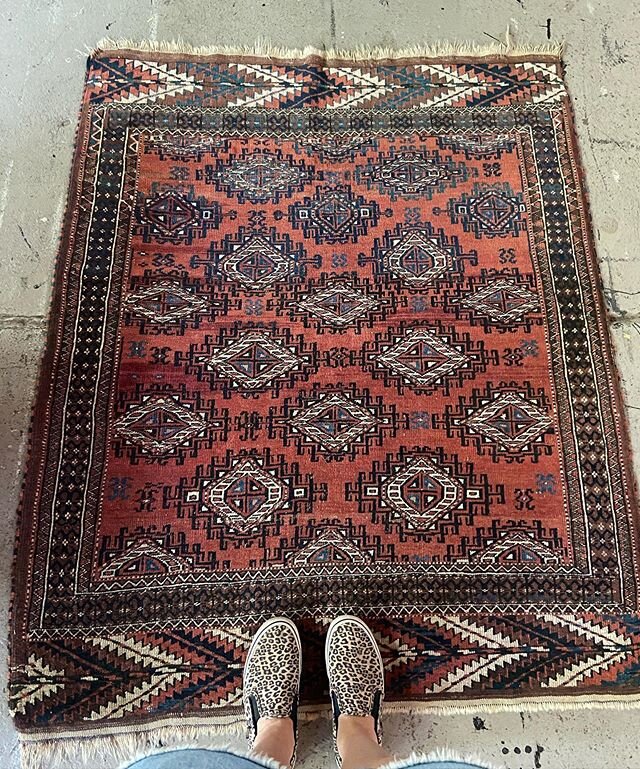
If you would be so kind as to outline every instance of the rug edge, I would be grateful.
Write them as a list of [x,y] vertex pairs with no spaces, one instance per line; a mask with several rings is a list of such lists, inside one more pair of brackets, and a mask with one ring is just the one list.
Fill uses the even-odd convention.
[[[577,189],[582,209],[585,250],[585,254],[592,281],[594,298],[600,315],[601,339],[603,343],[603,351],[608,361],[608,374],[613,390],[612,404],[617,421],[618,433],[621,443],[619,453],[623,455],[623,469],[624,481],[628,497],[629,527],[637,579],[640,580],[640,494],[640,477],[636,470],[639,459],[632,444],[629,399],[622,381],[619,346],[613,334],[613,322],[625,319],[615,317],[606,300],[603,265],[595,237],[596,230],[593,217],[591,198],[584,160],[583,143],[578,134],[576,112],[571,90],[567,88],[566,112],[567,134],[574,160],[573,166]],[[635,612],[640,611],[640,582],[636,581]]]
[[102,38],[93,49],[86,47],[89,55],[94,56],[126,52],[134,53],[177,54],[188,56],[237,56],[291,61],[296,60],[319,59],[325,61],[344,61],[349,62],[455,58],[475,59],[480,58],[520,59],[530,57],[561,60],[565,46],[564,40],[538,44],[513,42],[507,30],[505,43],[499,41],[482,45],[472,41],[442,41],[398,47],[378,46],[359,46],[348,49],[320,48],[310,45],[300,48],[289,48],[273,44],[265,40],[258,40],[252,45],[239,46],[219,45],[192,45],[181,40],[161,41]]
[[[53,258],[45,315],[44,334],[31,394],[27,429],[23,437],[21,460],[19,466],[20,483],[14,521],[15,529],[11,559],[10,595],[7,620],[6,679],[9,688],[4,698],[8,700],[14,669],[22,660],[26,660],[24,642],[29,602],[18,602],[20,592],[17,585],[30,568],[34,532],[38,522],[33,499],[34,489],[45,462],[45,449],[49,427],[48,421],[41,418],[40,410],[47,405],[50,393],[50,377],[58,351],[59,325],[66,298],[66,277],[69,267],[69,250],[76,228],[72,213],[80,198],[79,179],[83,171],[84,133],[86,129],[86,106],[81,103],[76,113],[76,120],[67,185],[64,189],[64,203],[62,215],[56,230],[52,229],[56,236],[50,252]],[[29,589],[27,597],[30,602],[31,594]]]
[[[416,712],[446,716],[481,712],[491,714],[510,712],[525,712],[530,713],[586,710],[625,711],[640,710],[640,691],[618,695],[599,695],[592,692],[579,695],[552,695],[520,698],[516,697],[477,697],[453,701],[434,697],[427,700],[396,700],[384,702],[383,711],[388,714]],[[204,735],[243,734],[247,728],[244,712],[238,711],[233,713],[176,715],[153,717],[137,723],[121,724],[95,722],[93,728],[85,724],[76,728],[61,728],[50,731],[17,731],[21,744],[53,742],[70,738],[112,737],[120,735],[143,734],[165,729],[185,735],[193,730]],[[303,705],[299,706],[299,721],[304,723],[324,718],[331,718],[331,708],[329,702]]]

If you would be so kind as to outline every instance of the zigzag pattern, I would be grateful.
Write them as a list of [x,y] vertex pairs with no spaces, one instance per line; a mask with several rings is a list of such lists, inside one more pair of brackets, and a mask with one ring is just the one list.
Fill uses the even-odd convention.
[[91,101],[127,104],[143,104],[174,101],[204,87],[192,76],[166,64],[126,59],[113,61],[103,60],[96,61],[96,66],[91,68],[87,76],[86,87],[96,94]]
[[[637,618],[596,615],[541,615],[476,616],[446,615],[416,616],[403,622],[369,619],[381,649],[385,667],[388,698],[395,699],[458,701],[462,697],[490,697],[520,692],[530,697],[551,696],[559,693],[602,690],[615,694],[619,687],[640,684],[640,628]],[[194,714],[220,708],[231,714],[240,708],[243,663],[255,626],[245,628],[199,629],[93,636],[77,639],[52,639],[35,644],[29,663],[11,685],[10,697],[19,724],[117,720],[131,715]],[[304,700],[309,702],[325,700],[328,692],[322,664],[324,636],[329,620],[301,622],[305,659]]]
[[496,107],[512,104],[552,104],[561,102],[565,95],[564,84],[555,64],[536,62],[491,64],[466,62],[401,65],[350,66],[275,65],[227,61],[221,65],[181,61],[170,64],[146,60],[102,57],[89,60],[85,97],[87,103],[152,104],[209,107],[232,107],[277,109],[308,107],[321,109],[356,108]]

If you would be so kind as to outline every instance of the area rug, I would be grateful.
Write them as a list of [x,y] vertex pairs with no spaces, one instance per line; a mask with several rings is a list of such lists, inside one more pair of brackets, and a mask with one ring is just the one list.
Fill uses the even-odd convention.
[[631,705],[640,693],[637,526],[629,447],[586,206],[571,110],[557,48],[348,53],[149,50],[124,44],[96,51],[89,59],[54,291],[48,343],[39,384],[19,528],[12,623],[10,698],[29,761],[49,766],[54,751],[88,762],[107,744],[115,757],[156,739],[190,738],[241,722],[241,667],[254,630],[268,616],[285,615],[299,622],[305,645],[304,703],[327,703],[321,650],[327,623],[340,612],[358,614],[374,628],[386,663],[388,707],[443,710]]

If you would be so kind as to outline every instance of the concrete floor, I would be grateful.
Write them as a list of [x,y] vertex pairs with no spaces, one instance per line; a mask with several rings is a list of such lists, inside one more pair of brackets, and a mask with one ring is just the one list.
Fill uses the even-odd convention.
[[[640,93],[636,81],[640,65],[640,7],[624,1],[543,0],[454,0],[314,0],[106,0],[4,0],[0,7],[0,221],[2,240],[0,263],[0,430],[5,437],[0,447],[0,587],[0,625],[5,625],[14,522],[33,385],[42,347],[56,245],[61,222],[84,71],[85,49],[104,36],[159,40],[181,38],[192,44],[251,44],[257,36],[284,46],[353,47],[361,44],[395,46],[439,40],[469,39],[482,43],[502,37],[508,24],[518,40],[546,41],[548,18],[554,38],[567,40],[566,61],[587,174],[601,266],[625,390],[634,445],[640,457],[640,259],[637,254],[640,220],[637,186],[639,171],[637,116],[640,111]],[[411,750],[451,745],[463,753],[472,752],[502,769],[640,767],[640,712],[579,711],[558,713],[433,716],[418,714],[387,717],[388,746],[400,755]],[[311,723],[302,736],[299,765],[311,769],[332,766],[329,722],[324,720]],[[12,769],[18,766],[17,741],[2,698],[0,705],[0,766]]]

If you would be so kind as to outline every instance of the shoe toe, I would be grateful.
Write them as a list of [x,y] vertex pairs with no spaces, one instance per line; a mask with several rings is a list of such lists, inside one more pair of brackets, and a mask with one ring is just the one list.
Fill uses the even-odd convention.
[[326,661],[330,687],[332,694],[337,700],[341,714],[362,716],[375,714],[371,711],[377,710],[384,695],[384,670],[378,646],[369,628],[360,619],[346,617],[335,620],[330,627],[327,638],[326,653]]
[[298,631],[289,620],[275,619],[267,622],[258,630],[251,645],[244,668],[243,687],[243,701],[250,734],[254,733],[258,718],[263,717],[278,718],[293,717],[295,722],[298,697],[301,666],[301,649]]

